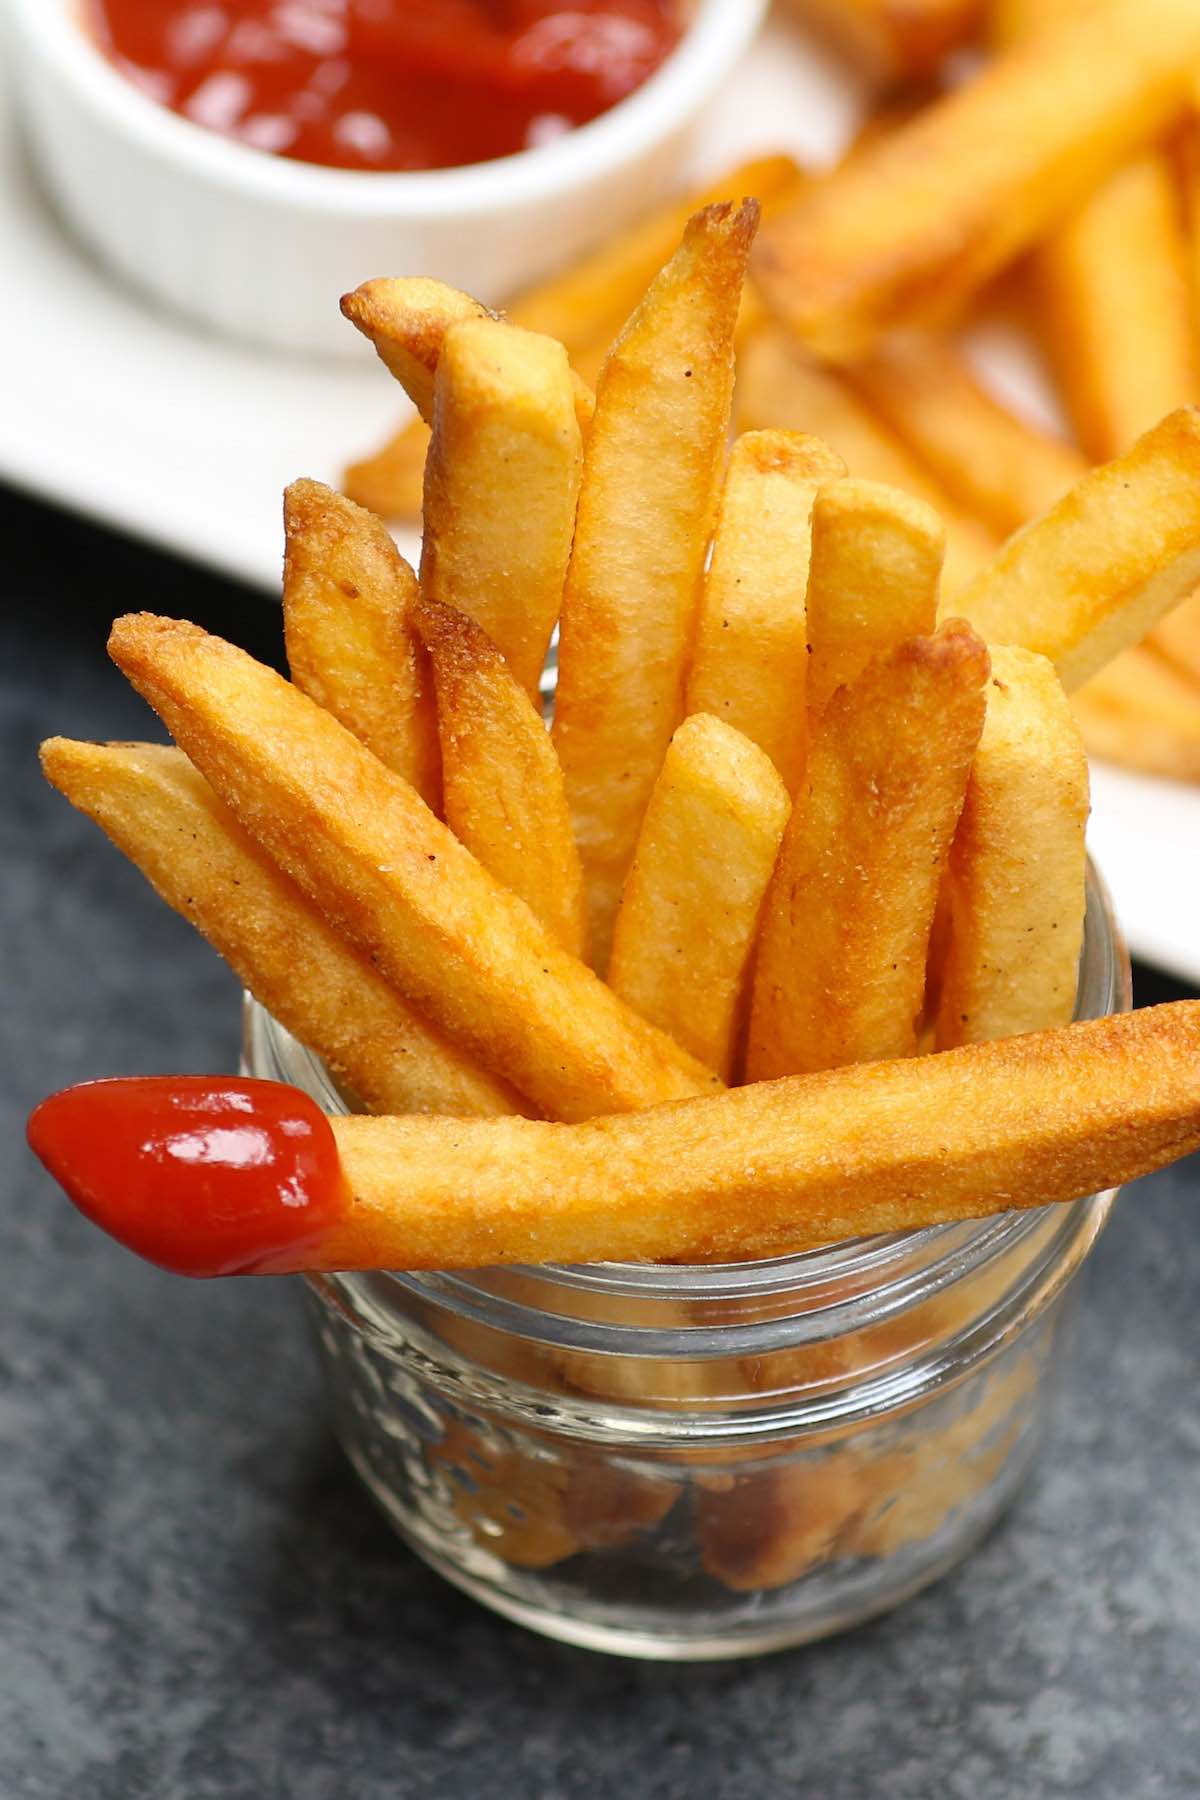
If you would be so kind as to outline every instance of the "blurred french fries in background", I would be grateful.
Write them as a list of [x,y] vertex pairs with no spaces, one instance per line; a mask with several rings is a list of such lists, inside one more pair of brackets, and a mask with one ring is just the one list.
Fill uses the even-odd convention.
[[762,905],[791,808],[786,786],[768,756],[740,732],[705,713],[694,713],[675,731],[649,801],[616,920],[608,980],[615,992],[725,1080],[731,1079],[742,1003]]
[[749,738],[765,752],[793,792],[802,773],[807,736],[805,699],[809,657],[806,600],[810,512],[820,484],[844,474],[845,463],[820,440],[792,432],[762,431],[744,433],[733,443],[704,584],[685,696],[686,713],[711,713]]
[[[1182,199],[1171,160],[1163,149],[1151,147],[1119,167],[1035,248],[1030,269],[1040,321],[1071,420],[1084,450],[1098,462],[1121,454],[1168,412],[1200,398]],[[994,13],[992,36],[1002,46],[1033,40],[1047,28],[1083,14],[1083,0],[1003,0]]]
[[1098,461],[1120,454],[1171,409],[1200,400],[1187,255],[1178,189],[1166,154],[1151,151],[1124,165],[1036,251],[1032,271],[1039,316],[1070,417],[1084,449]]
[[971,620],[990,642],[1019,644],[1051,658],[1068,692],[1078,687],[1122,650],[1134,644],[1200,583],[1200,410],[1183,408],[1169,415],[1122,456],[1095,469],[1050,510],[1015,536],[966,591],[953,597],[952,610]]
[[842,362],[862,355],[891,326],[944,322],[989,278],[1045,234],[1115,168],[1183,114],[1193,69],[1200,61],[1200,12],[1187,0],[1098,0],[1096,5],[1000,56],[965,86],[949,94],[809,191],[766,227],[755,255],[756,276],[771,307],[816,353]]
[[[1168,662],[1180,675],[1196,684],[1200,684],[1200,594],[1192,594],[1158,622],[1146,641],[1148,647]],[[1196,695],[1200,699],[1200,685]]]
[[709,207],[691,219],[679,246],[608,353],[598,381],[596,411],[587,443],[572,555],[563,599],[554,731],[584,869],[593,962],[605,968],[617,907],[647,801],[682,709],[683,683],[724,458],[733,382],[733,337],[745,264],[759,216],[756,204]]
[[808,705],[814,719],[839,690],[855,681],[874,658],[888,654],[904,640],[930,634],[935,626],[946,533],[936,513],[925,502],[884,485],[851,478],[828,483],[817,493],[812,509],[807,612],[809,654]]
[[536,696],[550,638],[559,614],[574,531],[583,452],[566,355],[561,343],[485,317],[453,325],[444,338],[435,376],[432,438],[425,473],[423,542],[420,575],[422,593],[473,616],[503,653],[516,678],[531,696]]
[[41,750],[46,777],[80,810],[89,815],[141,870],[166,902],[190,921],[220,953],[243,984],[371,1110],[486,1115],[524,1109],[512,1087],[490,1076],[428,1024],[419,1012],[329,925],[317,907],[269,860],[179,750],[159,745],[93,745],[52,738]]
[[348,497],[382,518],[404,520],[419,519],[423,496],[424,472],[430,437],[429,427],[418,417],[410,420],[377,450],[349,463],[342,472],[342,489]]
[[586,967],[560,949],[523,902],[499,885],[426,807],[406,781],[390,772],[331,716],[246,653],[183,622],[136,615],[117,621],[109,644],[113,659],[164,720],[173,736],[267,852],[431,1022],[485,1067],[498,1070],[540,1110],[552,1116],[586,1118],[605,1111],[704,1092],[717,1079],[617,999]]
[[813,725],[806,788],[797,798],[765,904],[754,978],[746,1061],[748,1082],[914,1053],[925,992],[926,963],[936,901],[983,722],[989,656],[981,639],[962,621],[950,621],[933,636],[910,639],[868,666],[852,685],[838,691]]
[[883,84],[904,83],[929,77],[949,53],[971,42],[983,24],[987,0],[787,0],[795,15],[854,58],[870,78]]
[[972,514],[1003,538],[1054,503],[1088,471],[1087,459],[1071,445],[1018,417],[988,391],[950,340],[911,330],[891,334],[846,372],[853,387],[889,428],[898,434],[929,468],[955,503]]
[[577,957],[583,952],[585,921],[582,876],[559,764],[541,717],[496,645],[473,619],[435,601],[425,599],[412,611],[413,629],[429,653],[436,693],[443,776],[443,817],[460,842],[505,886],[521,897],[564,949]]
[[427,803],[437,805],[440,792],[440,760],[432,692],[420,648],[409,627],[409,611],[419,595],[416,577],[377,518],[318,482],[304,480],[293,483],[285,494],[284,631],[290,671],[294,683],[356,735],[385,765],[410,783]]
[[1142,772],[1178,780],[1200,781],[1200,688],[1150,650],[1138,647],[1126,651],[1074,696],[1074,708],[1089,752]]
[[945,491],[900,439],[859,397],[841,373],[818,366],[781,328],[771,327],[751,338],[739,355],[734,414],[739,432],[777,428],[808,431],[824,441],[841,457],[851,475],[887,484],[926,501],[938,511],[946,532],[944,579],[946,591],[951,594],[965,586],[994,555],[998,541],[983,525],[953,505]]
[[947,948],[941,976],[937,1048],[1012,1036],[1068,1023],[1074,1012],[1083,923],[1077,901],[1085,876],[1089,784],[1086,759],[1067,698],[1051,664],[1032,651],[993,645],[985,720],[950,856],[946,889],[949,914]]

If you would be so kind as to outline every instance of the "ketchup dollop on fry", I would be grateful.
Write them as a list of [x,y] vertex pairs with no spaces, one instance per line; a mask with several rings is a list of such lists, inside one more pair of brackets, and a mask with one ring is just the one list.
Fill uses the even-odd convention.
[[83,1214],[129,1249],[170,1272],[194,1276],[284,1272],[304,1268],[304,1252],[344,1215],[350,1201],[330,1124],[318,1106],[298,1089],[274,1082],[227,1077],[184,1076],[102,1080],[66,1089],[43,1101],[29,1117],[28,1137],[31,1147]]

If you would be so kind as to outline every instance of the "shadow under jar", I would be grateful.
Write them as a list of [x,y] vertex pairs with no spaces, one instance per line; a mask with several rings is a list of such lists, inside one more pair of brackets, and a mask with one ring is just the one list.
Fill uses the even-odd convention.
[[[956,1564],[1007,1508],[1027,1472],[1047,1411],[1068,1322],[1069,1282],[1100,1233],[1115,1196],[1110,1192],[1072,1203],[748,1264],[696,1266],[611,1264],[444,1273],[323,1274],[306,1284],[337,1431],[355,1468],[404,1538],[434,1568],[488,1606],[540,1632],[588,1647],[653,1658],[694,1659],[759,1653],[815,1639],[892,1608]],[[1129,1007],[1129,968],[1102,886],[1090,872],[1076,1015],[1084,1019]],[[346,1108],[321,1066],[253,1002],[247,1002],[246,1063],[250,1073],[299,1084],[332,1112]]]

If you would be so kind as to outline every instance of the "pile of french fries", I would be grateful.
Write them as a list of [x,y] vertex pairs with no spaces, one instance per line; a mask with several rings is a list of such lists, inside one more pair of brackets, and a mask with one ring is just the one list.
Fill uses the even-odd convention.
[[[727,454],[743,284],[760,208],[747,199],[701,208],[586,385],[561,344],[429,280],[372,281],[344,303],[430,421],[422,566],[413,572],[376,516],[312,480],[287,491],[284,618],[291,682],[192,624],[140,614],[116,622],[110,654],[169,727],[177,747],[47,742],[45,772],[216,945],[257,998],[331,1069],[358,1112],[333,1124],[354,1205],[308,1257],[307,1268],[469,1267],[505,1261],[738,1259],[1084,1194],[1138,1174],[1200,1142],[1200,1005],[1072,1026],[1085,885],[1086,759],[1066,694],[1153,626],[1200,580],[1200,415],[1180,410],[1079,483],[957,591],[945,594],[946,529],[926,499],[860,476],[822,439],[775,426],[741,432]],[[552,731],[540,712],[539,681],[556,623],[559,637]]]
[[[746,164],[709,189],[651,214],[622,238],[509,307],[510,320],[561,339],[581,377],[593,382],[607,346],[655,267],[665,259],[687,213],[712,200],[758,193],[767,216],[740,321],[736,421],[742,431],[783,428],[818,436],[844,459],[850,475],[897,486],[935,506],[947,532],[943,585],[950,595],[965,590],[1004,540],[1077,484],[1090,466],[1123,455],[1169,411],[1199,402],[1197,197],[1200,193],[1200,13],[1185,0],[929,0],[788,0],[802,26],[835,39],[877,91],[878,108],[833,176],[808,175],[782,155]],[[1111,762],[1178,779],[1200,781],[1200,598],[1179,606],[1072,698],[1089,750]],[[1010,409],[980,381],[957,343],[960,330],[998,307],[1037,343],[1054,377],[1075,442],[1054,436]],[[428,432],[418,420],[346,473],[346,492],[385,517],[419,514]],[[985,47],[991,61],[952,93],[943,91],[948,56]],[[390,358],[386,334],[373,329],[370,291],[351,297],[347,311]],[[427,420],[430,388],[410,390]]]

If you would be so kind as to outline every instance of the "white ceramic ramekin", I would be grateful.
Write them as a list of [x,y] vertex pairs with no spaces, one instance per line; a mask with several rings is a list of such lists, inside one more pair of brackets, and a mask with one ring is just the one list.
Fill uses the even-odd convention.
[[94,252],[153,297],[211,326],[285,350],[346,354],[361,348],[337,312],[340,294],[372,275],[431,274],[493,302],[565,262],[664,192],[705,105],[758,27],[766,0],[694,0],[694,18],[679,46],[650,81],[602,117],[546,146],[485,164],[432,172],[371,174],[321,168],[258,152],[203,129],[150,100],[110,65],[80,27],[78,0],[0,0],[7,19],[15,93],[36,158],[65,218]]

